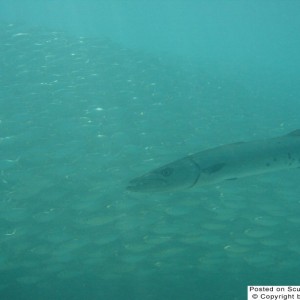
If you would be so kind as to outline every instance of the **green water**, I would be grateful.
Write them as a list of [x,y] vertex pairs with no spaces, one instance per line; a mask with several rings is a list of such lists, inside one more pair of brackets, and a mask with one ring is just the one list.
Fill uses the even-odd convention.
[[106,38],[93,38],[37,26],[30,27],[3,21],[0,26],[0,299],[246,299],[246,285],[286,285],[299,284],[300,259],[299,170],[291,170],[174,193],[141,195],[127,192],[125,188],[129,180],[151,169],[192,152],[226,143],[277,136],[299,128],[299,87],[290,88],[296,77],[284,78],[281,86],[278,73],[261,78],[262,85],[274,78],[275,85],[263,90],[258,77],[253,78],[253,86],[243,73],[232,75],[235,71],[223,69],[216,72],[212,65],[197,65],[136,49]]

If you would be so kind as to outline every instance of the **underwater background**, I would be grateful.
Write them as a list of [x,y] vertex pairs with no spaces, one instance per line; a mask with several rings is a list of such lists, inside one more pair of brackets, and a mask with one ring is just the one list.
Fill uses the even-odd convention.
[[300,96],[300,1],[185,1],[181,0],[101,1],[0,0],[0,299],[165,299],[229,299],[233,300],[246,299],[247,285],[300,285],[300,201],[299,170],[290,170],[171,193],[138,194],[125,191],[129,180],[163,164],[186,155],[223,144],[280,136],[299,128]]

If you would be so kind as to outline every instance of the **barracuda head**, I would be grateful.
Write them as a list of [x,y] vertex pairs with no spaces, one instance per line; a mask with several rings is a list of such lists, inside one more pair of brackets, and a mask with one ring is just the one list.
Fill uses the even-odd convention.
[[188,157],[187,158],[181,159],[152,171],[134,179],[130,181],[128,187],[127,185],[127,190],[135,192],[155,192],[172,191],[174,190],[192,187],[197,181],[200,175],[200,171],[197,165]]

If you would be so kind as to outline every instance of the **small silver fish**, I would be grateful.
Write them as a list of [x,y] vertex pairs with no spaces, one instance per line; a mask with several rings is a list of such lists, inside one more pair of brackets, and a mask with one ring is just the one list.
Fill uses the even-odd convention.
[[20,158],[19,156],[17,159],[8,159],[0,160],[0,171],[3,171],[9,169],[13,167],[19,162]]

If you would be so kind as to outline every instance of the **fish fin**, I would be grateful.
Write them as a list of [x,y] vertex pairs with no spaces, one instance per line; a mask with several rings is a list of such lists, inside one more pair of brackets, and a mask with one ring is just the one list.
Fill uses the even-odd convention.
[[205,173],[210,173],[208,174],[214,173],[222,169],[226,164],[224,163],[218,163],[220,164],[216,164],[204,169]]
[[295,130],[285,135],[288,136],[295,136],[300,137],[300,129],[296,129],[298,130]]

